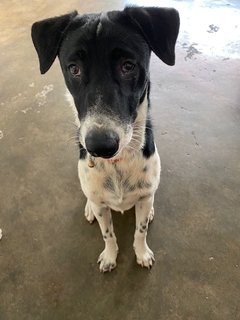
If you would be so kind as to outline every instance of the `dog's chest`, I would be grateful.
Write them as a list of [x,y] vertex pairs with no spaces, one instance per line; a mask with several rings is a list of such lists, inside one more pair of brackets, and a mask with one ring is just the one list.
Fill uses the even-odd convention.
[[156,151],[155,154],[149,159],[145,159],[142,157],[136,157],[133,159],[123,159],[116,163],[111,163],[105,160],[96,160],[95,166],[89,169],[87,160],[80,160],[78,168],[81,185],[83,191],[87,197],[89,199],[100,206],[107,206],[116,211],[120,211],[122,212],[129,209],[135,205],[137,201],[138,201],[154,194],[159,184],[160,170],[160,160]]

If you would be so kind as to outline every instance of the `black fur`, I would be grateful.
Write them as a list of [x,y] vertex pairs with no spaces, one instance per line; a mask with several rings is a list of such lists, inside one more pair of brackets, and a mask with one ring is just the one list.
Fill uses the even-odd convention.
[[[173,65],[175,61],[175,54],[174,50],[179,28],[179,16],[177,11],[171,8],[137,7],[128,7],[121,11],[111,11],[104,15],[100,14],[78,15],[77,11],[61,16],[34,23],[32,27],[32,38],[39,58],[41,74],[47,72],[58,55],[66,84],[74,99],[80,121],[94,108],[98,107],[98,113],[105,114],[111,113],[117,122],[125,125],[132,124],[137,116],[139,106],[147,95],[149,100],[150,83],[149,76],[149,63],[151,50],[164,62],[169,65]],[[149,158],[155,151],[151,120],[146,119],[145,142],[142,152],[144,157]],[[80,159],[85,159],[87,152],[80,143]],[[131,71],[123,72],[126,61],[134,66]]]
[[148,108],[148,116],[146,121],[145,134],[145,143],[143,149],[142,148],[143,155],[145,158],[149,158],[153,153],[154,155],[155,149],[154,138],[152,124],[149,112],[150,106],[150,81],[149,81],[147,89]]
[[55,59],[58,53],[62,40],[64,34],[64,30],[68,27],[70,23],[77,15],[77,11],[73,11],[75,12],[58,17],[51,18],[41,21],[34,23],[32,27],[32,39],[36,50],[38,54],[40,65],[40,70],[42,74],[46,73],[51,66]]
[[86,159],[87,153],[86,149],[79,143],[79,159],[83,160]]

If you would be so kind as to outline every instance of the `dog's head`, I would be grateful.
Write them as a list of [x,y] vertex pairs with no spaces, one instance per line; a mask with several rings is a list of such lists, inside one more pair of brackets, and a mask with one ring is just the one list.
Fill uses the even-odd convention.
[[33,24],[32,29],[32,39],[39,57],[41,74],[46,73],[58,55],[67,87],[72,95],[77,109],[80,122],[80,141],[90,154],[110,159],[128,145],[133,138],[134,125],[140,126],[141,113],[145,113],[142,117],[146,122],[146,107],[140,109],[144,102],[149,82],[149,63],[151,50],[164,62],[169,65],[175,65],[175,45],[179,29],[179,16],[177,10],[170,8],[151,8],[129,7],[121,11],[115,11],[99,14],[78,15],[76,11],[65,15],[44,20]]

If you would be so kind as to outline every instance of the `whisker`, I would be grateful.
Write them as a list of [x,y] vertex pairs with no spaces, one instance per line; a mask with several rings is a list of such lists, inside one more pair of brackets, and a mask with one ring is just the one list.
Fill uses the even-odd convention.
[[142,134],[134,133],[132,136],[133,138],[137,138],[142,139],[143,137],[143,135]]
[[140,150],[130,145],[129,144],[126,148],[126,149],[130,149],[137,152]]
[[136,142],[139,144],[143,143],[142,142],[142,138],[141,140],[138,138],[132,138],[131,141]]
[[78,129],[79,129],[79,125],[74,121],[68,120],[66,123],[69,125],[71,125]]
[[67,138],[66,142],[73,142],[74,141],[79,142],[78,138],[76,137],[72,137],[68,139]]
[[134,125],[133,130],[137,129],[136,130],[142,129],[145,130],[146,128],[150,130],[152,130],[152,127],[150,127],[145,125],[139,126],[141,125]]

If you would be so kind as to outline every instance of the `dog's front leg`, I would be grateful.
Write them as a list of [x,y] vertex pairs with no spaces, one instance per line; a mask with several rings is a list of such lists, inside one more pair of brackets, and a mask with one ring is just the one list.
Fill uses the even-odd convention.
[[137,263],[144,267],[151,268],[154,261],[154,254],[148,246],[146,240],[147,233],[148,227],[149,222],[153,219],[153,206],[154,196],[152,196],[137,202],[135,207],[136,217],[136,228],[134,236],[134,241],[133,245],[137,259]]
[[118,247],[115,234],[114,233],[112,219],[111,212],[110,208],[106,207],[100,207],[93,203],[88,200],[89,201],[88,203],[91,207],[93,213],[99,224],[105,244],[105,248],[99,257],[98,262],[100,265],[100,270],[101,272],[105,272],[110,271],[116,267],[116,262],[118,251]]

